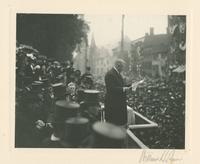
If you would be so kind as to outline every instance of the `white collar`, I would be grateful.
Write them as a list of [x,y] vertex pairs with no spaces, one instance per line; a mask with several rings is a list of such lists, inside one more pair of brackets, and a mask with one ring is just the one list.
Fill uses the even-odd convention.
[[118,73],[120,74],[120,73],[115,66],[113,67],[117,72]]

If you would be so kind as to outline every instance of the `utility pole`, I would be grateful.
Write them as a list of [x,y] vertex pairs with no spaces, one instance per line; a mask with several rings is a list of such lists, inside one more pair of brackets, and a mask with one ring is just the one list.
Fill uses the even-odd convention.
[[125,16],[123,13],[122,17],[122,21],[121,34],[121,55],[123,55],[124,49],[124,20]]
[[88,42],[86,37],[85,40],[85,71],[86,73],[86,69],[88,65]]

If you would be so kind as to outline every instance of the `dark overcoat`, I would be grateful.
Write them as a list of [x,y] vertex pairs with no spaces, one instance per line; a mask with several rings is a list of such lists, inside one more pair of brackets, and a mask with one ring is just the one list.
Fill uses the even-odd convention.
[[105,117],[108,122],[118,125],[125,125],[127,122],[127,109],[126,98],[126,94],[127,93],[123,92],[124,82],[122,77],[113,67],[111,70],[106,73],[105,78],[106,89],[105,104]]

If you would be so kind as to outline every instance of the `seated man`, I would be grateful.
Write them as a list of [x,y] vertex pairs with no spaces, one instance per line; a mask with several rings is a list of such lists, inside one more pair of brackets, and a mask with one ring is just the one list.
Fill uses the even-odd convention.
[[92,74],[90,72],[91,68],[90,70],[90,67],[87,67],[86,69],[86,73],[83,74],[81,78],[81,82],[83,86],[84,84],[84,88],[88,89],[92,89],[94,84],[93,83],[93,79],[94,79]]

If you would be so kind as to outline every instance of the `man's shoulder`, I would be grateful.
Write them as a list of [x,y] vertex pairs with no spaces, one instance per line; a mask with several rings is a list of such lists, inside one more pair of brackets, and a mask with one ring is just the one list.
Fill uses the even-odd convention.
[[106,74],[105,77],[112,76],[116,75],[115,74],[115,71],[112,67]]
[[110,74],[112,74],[112,69],[111,69],[106,72],[106,76]]

